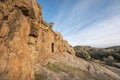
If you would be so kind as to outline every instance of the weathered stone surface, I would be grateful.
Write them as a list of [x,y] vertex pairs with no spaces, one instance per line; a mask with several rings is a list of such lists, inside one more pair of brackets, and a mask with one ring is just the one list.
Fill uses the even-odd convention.
[[[74,75],[79,76],[79,79],[72,79],[69,77],[71,79],[66,79],[69,80],[95,80],[93,79],[98,80],[105,80],[103,79],[108,80],[119,80],[120,78],[120,69],[118,69],[114,67],[110,66],[112,67],[108,67],[107,65],[107,68],[105,64],[104,66],[102,65],[91,61],[87,61],[83,59],[79,58],[76,57],[67,53],[65,53],[61,55],[59,54],[52,55],[50,59],[48,59],[48,64],[57,64],[55,63],[61,64],[61,65],[53,66],[52,67],[52,68],[47,67],[49,71],[50,70],[53,69],[52,73],[53,72],[55,72],[54,69],[56,69],[57,66],[58,69],[58,71],[66,72],[66,73],[68,76],[70,71],[73,72],[74,72]],[[65,65],[61,70],[62,63],[63,64],[71,66],[73,69],[69,70],[67,73],[64,69]],[[75,71],[77,69],[81,75],[76,74]],[[59,76],[56,72],[56,77],[55,76],[56,80],[58,76]],[[50,77],[51,79],[49,80],[52,80],[52,78]],[[53,74],[50,75],[52,76],[55,74],[51,75]],[[72,70],[74,69],[75,67],[75,70]],[[83,75],[85,75],[83,77],[82,75]],[[87,73],[89,74],[84,74]],[[62,76],[63,77],[66,75]],[[42,79],[45,80],[47,79]],[[58,67],[59,66],[59,69]]]
[[63,39],[61,35],[51,30],[47,24],[42,18],[42,14],[40,5],[35,2],[37,1],[33,0],[0,0],[0,80],[33,80],[34,78],[34,67],[38,64],[44,63],[51,55],[52,54],[63,54],[63,52],[67,52],[74,55],[74,51],[72,47]]

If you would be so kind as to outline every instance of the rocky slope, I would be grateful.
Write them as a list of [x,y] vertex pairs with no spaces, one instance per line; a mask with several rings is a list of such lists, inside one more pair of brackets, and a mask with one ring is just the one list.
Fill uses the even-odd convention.
[[113,67],[107,66],[102,64],[96,63],[98,62],[89,61],[83,60],[85,59],[78,58],[67,53],[62,54],[64,55],[60,55],[56,54],[51,56],[52,57],[48,59],[48,63],[45,65],[37,65],[37,66],[42,68],[39,69],[35,69],[37,70],[36,73],[36,80],[119,80],[120,78],[120,69]]
[[[99,58],[97,59],[93,57],[90,57],[94,59],[86,59],[82,58],[84,59],[68,54],[69,53],[65,53],[61,55],[57,54],[52,54],[49,59],[48,59],[46,64],[42,65],[37,65],[37,66],[42,68],[38,69],[37,68],[36,66],[36,70],[38,70],[34,72],[36,72],[36,80],[119,80],[120,78],[120,69],[116,67],[109,65],[107,65],[103,62],[105,61],[100,61]],[[95,48],[87,46],[76,46],[78,47],[73,48],[79,52],[83,51],[84,52],[91,51],[92,48],[92,52],[98,50],[99,53],[99,49],[97,48]],[[102,50],[106,50],[106,52],[111,52],[111,48],[107,48]],[[119,47],[114,47],[114,48],[117,52],[119,51]],[[101,54],[105,54],[103,56],[107,54],[103,53]],[[88,54],[91,56],[89,53]],[[97,53],[96,54],[97,56]],[[99,54],[98,55],[99,57]]]
[[36,64],[41,64],[52,54],[62,54],[63,52],[67,52],[74,55],[74,51],[72,47],[67,43],[60,34],[60,33],[52,31],[47,24],[42,18],[42,14],[40,5],[35,2],[37,1],[33,0],[0,0],[0,80],[33,80],[34,78],[34,68]]

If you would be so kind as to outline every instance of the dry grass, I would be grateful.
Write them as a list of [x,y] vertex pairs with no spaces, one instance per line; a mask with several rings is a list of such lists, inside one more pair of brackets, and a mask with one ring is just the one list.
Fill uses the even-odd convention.
[[[68,75],[71,80],[74,80],[76,77],[76,75],[78,79],[79,77],[79,80],[95,80],[91,75],[83,71],[82,71],[78,68],[73,67],[62,63],[48,63],[47,65],[43,65],[43,67],[57,74],[60,74],[60,72],[63,72]],[[42,74],[36,74],[35,76],[35,80],[46,80],[46,76],[47,78],[46,74],[40,73]],[[78,80],[77,78],[76,80]]]

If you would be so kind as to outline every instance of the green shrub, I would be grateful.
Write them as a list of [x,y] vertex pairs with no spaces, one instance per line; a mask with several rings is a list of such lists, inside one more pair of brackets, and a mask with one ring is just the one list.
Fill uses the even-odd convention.
[[76,56],[83,58],[87,60],[91,59],[91,55],[86,51],[82,51],[80,52],[76,52]]
[[49,22],[51,23],[48,23],[48,26],[51,28],[49,29],[53,29],[54,22],[53,24],[53,22]]
[[114,61],[114,57],[113,56],[109,56],[106,58],[105,56],[103,59],[106,63],[108,65],[112,65],[113,61]]
[[46,79],[46,75],[41,73],[39,74],[35,74],[35,80],[45,80]]

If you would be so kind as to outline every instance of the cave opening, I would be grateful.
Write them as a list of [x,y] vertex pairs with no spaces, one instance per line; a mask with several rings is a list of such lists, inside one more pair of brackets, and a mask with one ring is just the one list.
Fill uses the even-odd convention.
[[54,43],[52,43],[51,46],[51,52],[54,52]]

